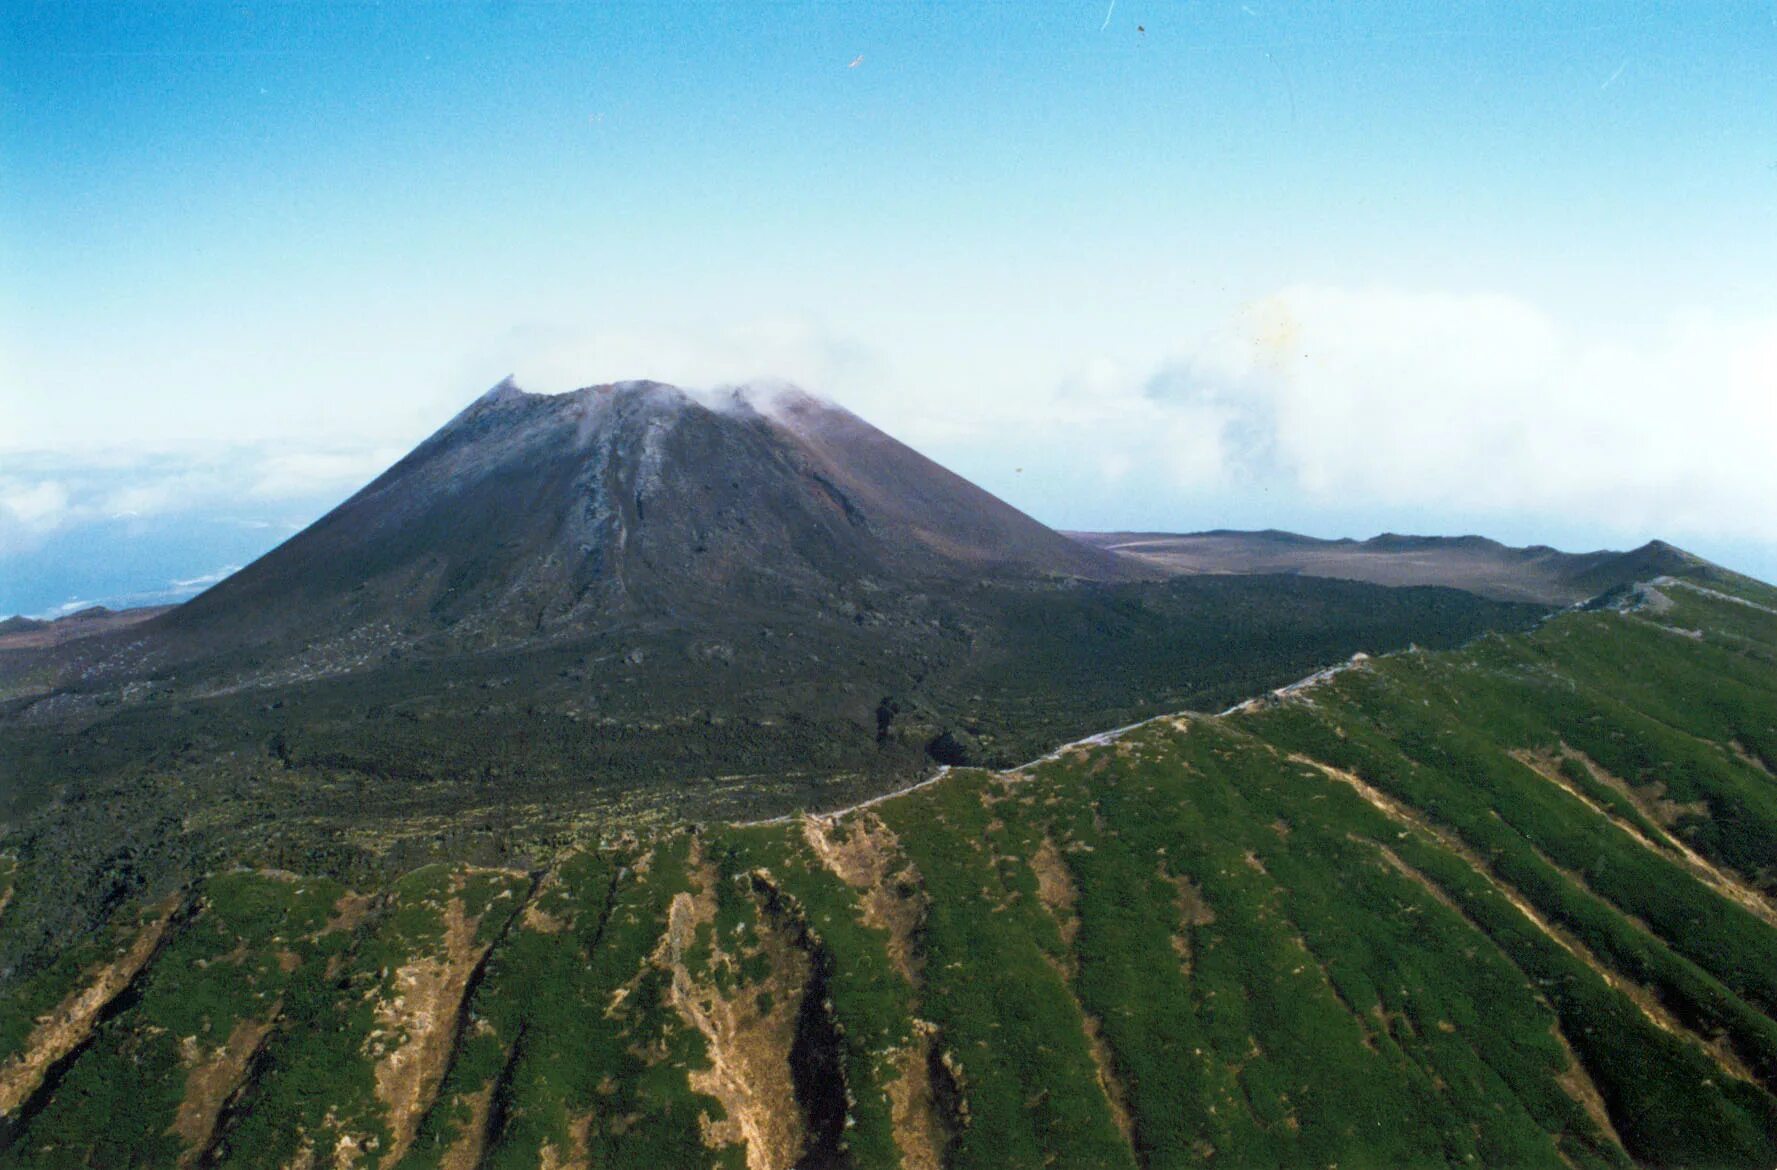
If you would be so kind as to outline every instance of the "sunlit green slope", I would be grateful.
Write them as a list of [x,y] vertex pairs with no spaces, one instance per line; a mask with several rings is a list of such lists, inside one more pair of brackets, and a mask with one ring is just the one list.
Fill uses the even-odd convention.
[[[1777,1166],[1777,592],[1708,572],[1640,587],[1522,635],[1487,637],[1462,650],[1374,658],[1220,716],[1165,717],[1007,773],[958,769],[914,791],[836,816],[580,843],[531,872],[431,867],[366,896],[329,880],[263,872],[218,873],[167,904],[121,908],[111,933],[18,980],[0,1012],[0,1107],[10,1118],[2,1162],[29,1166],[898,1166]],[[4,870],[0,900],[32,874]]]

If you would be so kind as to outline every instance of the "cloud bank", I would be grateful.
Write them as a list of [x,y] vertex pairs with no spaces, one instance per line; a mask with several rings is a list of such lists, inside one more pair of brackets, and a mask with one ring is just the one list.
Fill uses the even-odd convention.
[[150,452],[113,450],[0,452],[0,617],[15,613],[49,617],[94,603],[117,607],[182,601],[222,578],[312,521],[391,463],[401,451],[385,447],[306,449],[282,445]]
[[1102,475],[1121,480],[1143,471],[1178,492],[1269,493],[1281,506],[1365,511],[1543,516],[1617,532],[1648,531],[1777,542],[1777,370],[1777,317],[1736,318],[1707,312],[1680,313],[1636,335],[1602,339],[1586,335],[1525,300],[1509,297],[1297,286],[1255,303],[1186,352],[1143,371],[1105,361],[1066,382],[1030,425],[1039,430],[1063,428],[1100,455]]
[[0,454],[0,556],[34,547],[56,533],[101,522],[138,521],[195,513],[232,514],[243,527],[271,528],[285,512],[305,513],[319,502],[335,502],[364,484],[402,455],[402,450],[386,446],[308,449],[252,446],[211,450],[133,452],[125,450],[67,451],[13,451]]

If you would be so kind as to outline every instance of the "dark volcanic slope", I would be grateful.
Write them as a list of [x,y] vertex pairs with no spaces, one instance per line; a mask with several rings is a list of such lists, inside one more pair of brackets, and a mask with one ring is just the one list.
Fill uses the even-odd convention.
[[1560,605],[1580,602],[1612,588],[1697,566],[1699,559],[1659,540],[1629,552],[1599,551],[1572,555],[1542,545],[1518,549],[1479,536],[1431,537],[1386,534],[1366,540],[1325,540],[1274,530],[1247,532],[1219,530],[1192,534],[1138,533],[1069,533],[1078,540],[1114,552],[1148,568],[1176,574],[1299,574],[1393,585],[1443,585],[1501,600]]
[[506,382],[489,392],[368,487],[300,535],[185,606],[161,625],[169,640],[186,653],[215,639],[231,645],[298,641],[309,647],[373,630],[386,648],[447,634],[456,645],[486,646],[624,620],[672,620],[754,604],[786,607],[856,603],[857,593],[922,580],[1007,575],[1112,579],[1128,572],[1117,559],[1052,531],[840,409],[793,390],[739,390],[708,404],[670,386],[647,382],[600,386],[556,396],[529,395]]

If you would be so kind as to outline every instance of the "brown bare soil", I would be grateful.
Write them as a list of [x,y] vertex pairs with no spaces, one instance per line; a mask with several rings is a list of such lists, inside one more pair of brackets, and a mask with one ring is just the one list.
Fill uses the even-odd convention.
[[495,1086],[491,1079],[485,1087],[465,1098],[470,1110],[470,1119],[441,1159],[440,1170],[477,1170],[483,1158],[486,1132]]
[[894,1056],[900,1074],[886,1086],[890,1102],[893,1133],[903,1170],[941,1170],[945,1135],[931,1079],[930,1069],[936,1032],[926,1021],[914,1019],[914,1041]]
[[835,839],[835,819],[805,816],[801,826],[805,840],[823,864],[842,881],[861,892],[859,900],[866,925],[887,931],[889,959],[911,986],[919,986],[920,959],[915,940],[929,904],[918,869],[902,855],[895,835],[875,812],[866,810],[845,820],[845,841]]
[[116,959],[97,968],[86,986],[69,996],[47,1016],[40,1019],[28,1039],[23,1052],[0,1070],[0,1116],[12,1115],[36,1089],[50,1068],[87,1039],[105,1007],[132,982],[158,949],[165,935],[177,902],[170,899],[161,906],[157,917],[140,930],[127,950]]
[[1766,762],[1752,752],[1740,740],[1731,740],[1728,746],[1732,754],[1742,762],[1768,776],[1777,776]]
[[189,1047],[186,1090],[175,1117],[172,1131],[185,1140],[186,1149],[179,1162],[180,1167],[193,1167],[210,1144],[222,1109],[244,1080],[249,1065],[271,1030],[279,1008],[275,1004],[271,1016],[264,1020],[240,1020],[221,1047],[209,1053],[198,1051],[194,1038],[186,1038]]
[[[1290,760],[1310,766],[1349,786],[1374,807],[1404,827],[1427,836],[1460,857],[1543,934],[1592,969],[1607,985],[1628,997],[1652,1023],[1671,1034],[1689,1039],[1704,1049],[1724,1072],[1743,1080],[1756,1082],[1750,1071],[1723,1041],[1711,1041],[1687,1029],[1646,987],[1615,972],[1577,938],[1547,920],[1514,888],[1498,877],[1484,860],[1456,836],[1433,827],[1415,813],[1351,773],[1300,754],[1291,754]],[[1395,866],[1430,890],[1435,885],[1384,850]]]
[[356,929],[364,920],[368,913],[373,901],[369,896],[348,892],[341,895],[335,904],[333,916],[320,933],[344,932],[348,933]]
[[1557,1024],[1551,1030],[1562,1049],[1566,1062],[1564,1070],[1556,1079],[1563,1090],[1584,1109],[1587,1115],[1613,1143],[1622,1148],[1623,1143],[1610,1118],[1602,1095],[1589,1074],[1572,1049],[1566,1037]]
[[1182,971],[1188,976],[1192,971],[1194,956],[1191,934],[1193,928],[1213,924],[1216,919],[1214,911],[1203,898],[1200,889],[1187,877],[1173,875],[1162,866],[1161,876],[1177,889],[1176,903],[1180,927],[1170,938],[1174,953],[1179,957]]
[[[1672,832],[1661,832],[1659,840],[1651,840],[1638,828],[1591,801],[1558,773],[1558,761],[1546,753],[1514,752],[1514,757],[1545,779],[1559,787],[1630,836],[1643,847],[1677,861],[1717,893],[1739,905],[1772,926],[1777,926],[1777,906],[1767,896],[1697,853],[1683,838]],[[1683,816],[1707,810],[1702,804],[1678,804],[1664,799],[1664,785],[1655,785],[1638,789],[1612,774],[1578,751],[1566,749],[1567,755],[1579,761],[1598,780],[1631,801],[1652,822],[1669,829]]]
[[534,932],[553,935],[563,933],[572,927],[573,922],[558,917],[543,909],[542,904],[560,882],[553,870],[543,878],[531,900],[525,905],[520,924],[526,929]]
[[1035,854],[1028,861],[1037,879],[1039,898],[1055,920],[1064,943],[1071,947],[1081,925],[1076,910],[1078,892],[1069,869],[1052,839],[1046,836]]
[[[896,836],[875,813],[866,809],[844,819],[845,840],[837,840],[834,817],[804,817],[801,825],[805,841],[826,868],[858,893],[864,924],[886,931],[888,955],[897,972],[915,988],[921,985],[922,961],[916,943],[917,933],[930,904],[917,868],[902,856]],[[889,1057],[899,1074],[887,1084],[893,1134],[903,1170],[940,1170],[946,1138],[929,1072],[936,1034],[929,1024],[915,1019],[913,1041]]]
[[[1039,898],[1055,922],[1064,943],[1070,948],[1081,927],[1077,910],[1078,890],[1064,858],[1052,838],[1046,836],[1028,862],[1037,880]],[[1102,1034],[1101,1022],[1075,998],[1088,1050],[1095,1067],[1096,1077],[1107,1102],[1113,1119],[1125,1140],[1133,1145],[1134,1125],[1127,1103],[1127,1092],[1115,1072],[1113,1051]],[[1065,961],[1053,964],[1071,992],[1078,965],[1070,952]]]
[[[1559,1085],[1587,1114],[1612,1141],[1621,1146],[1622,1142],[1615,1130],[1600,1092],[1587,1071],[1577,1057],[1557,1021],[1551,1021],[1551,1032],[1559,1043],[1565,1056],[1565,1069],[1556,1078]],[[1435,883],[1403,860],[1386,846],[1375,846],[1389,865],[1418,885],[1435,900],[1479,929],[1460,907]],[[1454,1030],[1453,1026],[1440,1022],[1440,1030]]]
[[[340,1133],[335,1143],[333,1163],[335,1170],[350,1170],[357,1165],[365,1151],[364,1139],[351,1133]],[[330,1127],[336,1124],[330,1117]]]
[[545,1144],[539,1154],[539,1170],[591,1170],[591,1157],[589,1147],[589,1133],[591,1116],[573,1119],[569,1124],[569,1148],[565,1153],[560,1151],[552,1144]]
[[[1650,840],[1640,828],[1595,803],[1560,774],[1559,765],[1563,757],[1554,753],[1519,750],[1509,753],[1541,778],[1561,789],[1576,800],[1629,835],[1645,848],[1655,852],[1676,853],[1677,849],[1670,837],[1662,834],[1659,841]],[[1630,792],[1626,784],[1619,789],[1658,824],[1660,818],[1653,816]],[[1594,769],[1594,776],[1598,775],[1599,770]]]
[[1133,1148],[1135,1132],[1133,1119],[1127,1101],[1127,1092],[1114,1070],[1112,1050],[1102,1034],[1102,1026],[1097,1017],[1081,1009],[1088,1049],[1094,1064],[1099,1084],[1109,1106],[1112,1118],[1124,1140]]
[[[802,992],[809,976],[808,957],[778,931],[762,924],[759,937],[770,968],[763,985],[753,984],[723,997],[708,972],[692,973],[685,958],[700,926],[714,920],[714,872],[705,868],[699,895],[679,893],[671,903],[663,957],[672,976],[672,1000],[680,1015],[705,1038],[711,1066],[690,1072],[691,1089],[716,1098],[727,1116],[719,1120],[704,1118],[704,1138],[712,1149],[743,1142],[748,1170],[790,1170],[804,1150],[805,1134],[792,1080],[790,1060]],[[762,1013],[760,992],[768,993],[769,1007]]]
[[393,995],[377,1004],[377,1026],[368,1040],[377,1056],[374,1071],[377,1098],[387,1107],[392,1140],[386,1161],[394,1164],[406,1150],[446,1071],[461,1002],[474,969],[488,949],[475,943],[477,921],[465,917],[462,901],[454,895],[446,905],[443,954],[423,956],[395,971]]

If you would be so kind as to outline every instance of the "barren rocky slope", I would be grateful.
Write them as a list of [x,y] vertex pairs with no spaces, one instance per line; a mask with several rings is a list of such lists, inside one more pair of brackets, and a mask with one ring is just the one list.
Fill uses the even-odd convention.
[[1361,581],[1394,586],[1433,585],[1458,588],[1498,600],[1557,605],[1575,604],[1621,584],[1683,569],[1696,561],[1689,554],[1659,540],[1627,552],[1564,553],[1546,546],[1515,548],[1479,536],[1433,537],[1386,534],[1365,540],[1323,540],[1280,531],[1244,532],[1221,530],[1189,534],[1141,533],[1071,533],[1077,540],[1115,553],[1150,570],[1172,574],[1290,574]]

